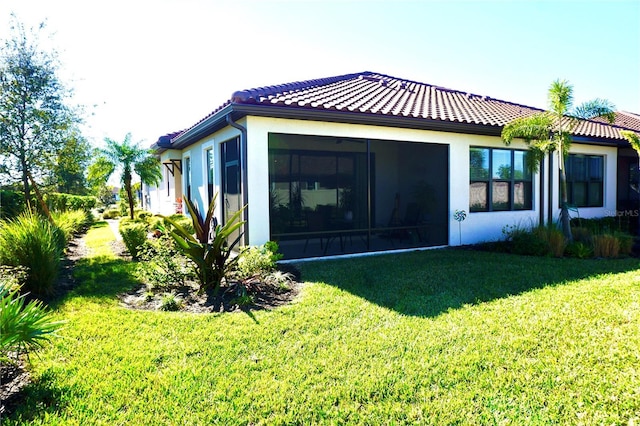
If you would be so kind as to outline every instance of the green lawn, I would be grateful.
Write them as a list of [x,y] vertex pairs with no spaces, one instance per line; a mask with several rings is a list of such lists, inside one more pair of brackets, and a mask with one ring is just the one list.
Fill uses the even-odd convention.
[[34,384],[28,388],[28,400],[6,424],[224,424],[517,424],[639,424],[640,420],[640,276],[638,259],[606,260],[548,259],[459,250],[442,250],[300,264],[306,284],[296,303],[267,313],[199,314],[130,311],[119,306],[115,294],[133,285],[131,266],[100,249],[111,239],[109,227],[93,227],[87,237],[94,254],[79,265],[76,273],[84,285],[54,306],[58,317],[69,321],[62,334],[33,361]]

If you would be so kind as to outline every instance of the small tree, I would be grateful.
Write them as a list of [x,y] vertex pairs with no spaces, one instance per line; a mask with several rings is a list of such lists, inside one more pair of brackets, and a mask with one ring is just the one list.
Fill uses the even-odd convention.
[[102,183],[105,183],[117,168],[120,168],[122,172],[122,183],[127,196],[131,220],[134,219],[134,199],[132,185],[132,180],[134,171],[138,175],[143,183],[151,185],[156,185],[161,181],[162,177],[159,160],[153,154],[151,150],[141,148],[138,143],[134,144],[131,143],[131,135],[130,133],[125,136],[124,142],[120,143],[105,137],[106,148],[97,150],[97,158],[89,167],[89,179],[92,183],[92,186],[98,186]]
[[[10,180],[22,182],[26,207],[31,207],[31,198],[30,177],[40,177],[52,168],[66,131],[79,118],[65,102],[71,93],[62,86],[57,74],[58,70],[55,54],[42,51],[38,45],[38,35],[32,30],[28,36],[23,25],[17,22],[14,15],[12,25],[13,37],[6,41],[0,52],[0,172],[8,176]],[[39,31],[45,27],[41,23]]]
[[[573,110],[573,87],[566,81],[556,80],[551,85],[548,92],[548,97],[550,110],[541,112],[530,116],[517,118],[506,124],[502,131],[502,138],[505,144],[509,145],[516,138],[522,138],[529,146],[530,157],[528,165],[533,172],[537,172],[539,165],[547,155],[554,152],[558,152],[559,165],[561,208],[560,218],[563,233],[568,240],[572,242],[566,183],[565,159],[569,152],[572,132],[581,120],[603,116],[611,122],[615,119],[613,105],[606,100],[598,99],[585,103]],[[551,192],[548,199],[551,200]]]
[[89,142],[75,129],[65,139],[58,153],[55,164],[52,170],[52,182],[56,187],[58,192],[79,195],[86,195],[88,192],[86,174],[87,169],[92,157],[92,148]]

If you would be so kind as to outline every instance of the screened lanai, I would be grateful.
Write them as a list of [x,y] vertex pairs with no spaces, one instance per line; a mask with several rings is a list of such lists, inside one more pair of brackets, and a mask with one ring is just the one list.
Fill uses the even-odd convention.
[[278,242],[286,259],[447,245],[448,241],[448,145],[411,142],[270,133],[269,141],[270,238]]

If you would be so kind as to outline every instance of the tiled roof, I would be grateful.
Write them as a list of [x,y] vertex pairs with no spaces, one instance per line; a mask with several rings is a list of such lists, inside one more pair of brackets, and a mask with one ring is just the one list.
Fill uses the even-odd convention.
[[[615,120],[613,124],[617,126],[622,127],[633,130],[640,133],[640,115],[634,113],[622,111],[617,111],[615,114]],[[602,118],[596,119],[596,121],[607,122]]]
[[[340,112],[370,116],[402,117],[421,121],[427,125],[431,123],[460,123],[502,127],[513,119],[538,113],[544,110],[493,98],[385,75],[367,71],[359,73],[257,88],[235,92],[228,101],[190,128],[191,130],[229,105],[248,105],[276,107],[291,110],[325,111]],[[595,121],[582,121],[573,132],[576,136],[622,140],[618,127]]]

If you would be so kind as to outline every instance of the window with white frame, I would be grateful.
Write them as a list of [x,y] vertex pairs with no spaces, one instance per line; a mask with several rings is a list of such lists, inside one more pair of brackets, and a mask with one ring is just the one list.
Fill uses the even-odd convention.
[[191,161],[190,157],[185,157],[184,160],[184,168],[185,174],[184,172],[185,180],[185,191],[187,198],[187,199],[192,200],[191,193],[191,184],[192,186],[191,177]]
[[206,164],[207,178],[208,202],[211,203],[214,195],[215,166],[214,151],[211,147],[205,151]]

